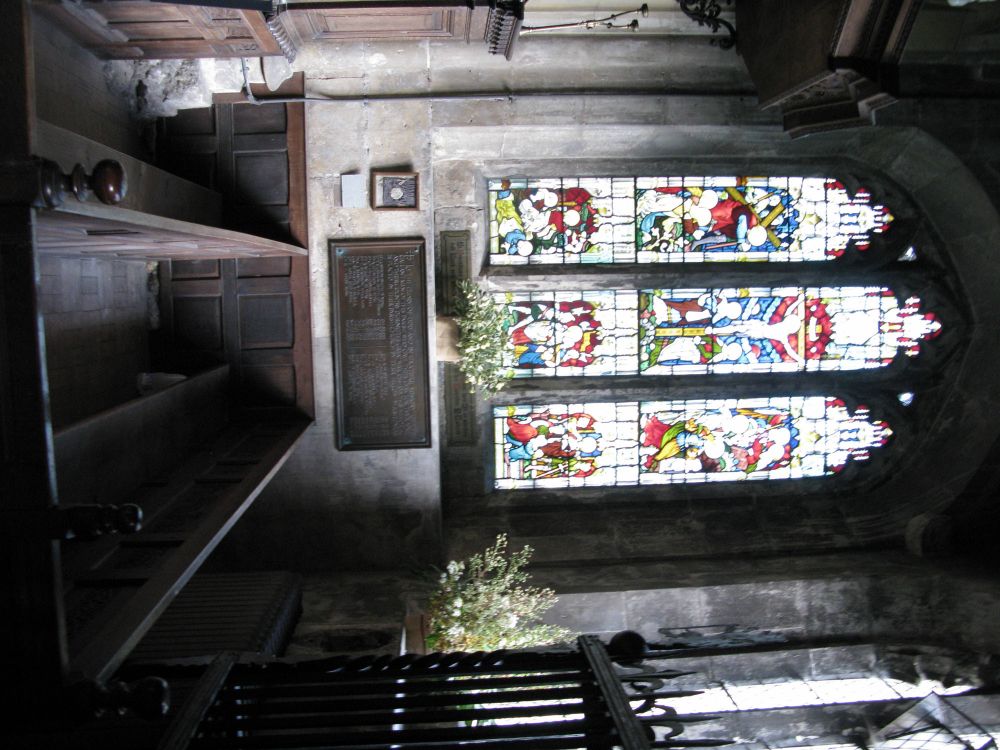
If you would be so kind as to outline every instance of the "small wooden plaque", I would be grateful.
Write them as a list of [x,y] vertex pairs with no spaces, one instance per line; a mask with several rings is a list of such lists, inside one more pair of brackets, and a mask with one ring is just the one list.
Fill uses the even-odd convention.
[[422,239],[330,242],[335,386],[337,447],[342,450],[416,448],[430,446],[429,367],[427,332],[425,256]]

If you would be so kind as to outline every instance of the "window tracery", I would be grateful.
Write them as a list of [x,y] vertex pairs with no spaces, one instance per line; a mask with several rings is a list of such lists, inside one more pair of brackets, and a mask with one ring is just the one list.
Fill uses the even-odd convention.
[[[734,375],[752,379],[788,373],[806,383],[818,373],[886,370],[895,362],[914,358],[942,331],[941,319],[907,288],[896,286],[883,254],[843,284],[827,283],[828,269],[852,247],[865,252],[894,226],[897,218],[865,189],[848,190],[840,180],[827,177],[605,177],[488,180],[490,265],[578,264],[577,289],[498,293],[497,300],[506,306],[510,365],[518,379],[549,378],[551,403],[523,404],[508,396],[492,410],[496,489],[674,484],[831,476],[886,444],[892,434],[883,399],[872,413],[852,396],[850,409],[839,394],[782,395],[778,380],[771,396],[747,399],[715,388],[711,379],[703,381],[708,398],[662,400],[663,386],[679,375]],[[649,397],[624,401],[565,400],[578,376],[597,376],[604,391],[637,374]],[[639,288],[587,289],[586,280],[602,267],[648,263]],[[918,258],[916,246],[890,242],[897,265],[913,268]],[[746,264],[733,261],[766,261],[776,280],[761,285]],[[891,400],[906,407],[914,400],[912,389],[903,387]],[[676,278],[705,279],[708,273],[715,284],[677,286]]]

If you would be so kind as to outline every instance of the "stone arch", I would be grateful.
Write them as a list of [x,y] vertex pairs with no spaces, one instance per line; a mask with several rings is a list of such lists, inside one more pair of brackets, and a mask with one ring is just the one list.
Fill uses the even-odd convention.
[[[635,174],[666,170],[670,173],[789,173],[789,169],[882,176],[916,207],[924,231],[940,249],[968,320],[962,344],[924,398],[940,401],[890,463],[891,472],[851,486],[849,493],[824,484],[764,483],[727,489],[639,492],[612,490],[565,493],[532,490],[530,500],[507,493],[446,498],[451,511],[461,517],[474,507],[482,537],[505,528],[529,540],[551,560],[706,555],[728,552],[767,553],[863,546],[901,539],[908,520],[916,514],[945,510],[962,491],[1000,432],[989,416],[1000,395],[1000,384],[982,376],[995,368],[1000,352],[989,350],[992,291],[1000,282],[1000,261],[990,254],[1000,238],[1000,217],[976,179],[947,148],[917,128],[864,129],[827,134],[793,142],[764,129],[631,127],[627,144],[619,131],[602,126],[571,134],[568,128],[514,128],[495,151],[467,138],[438,169],[452,180],[460,176],[476,185],[475,195],[465,194],[477,217],[471,241],[475,253],[487,247],[480,203],[486,177],[501,174]],[[492,285],[544,283],[543,273],[486,270]],[[463,529],[450,546],[462,551],[476,535]],[[565,537],[569,525],[579,545],[548,544]],[[438,213],[438,229],[449,229],[450,209]],[[565,144],[576,137],[574,154],[554,159],[552,153],[565,153]],[[647,534],[643,545],[625,541],[635,531]],[[663,525],[674,526],[664,537],[651,530]],[[606,529],[611,538],[603,544],[595,538]],[[588,398],[599,398],[600,384],[588,391]]]

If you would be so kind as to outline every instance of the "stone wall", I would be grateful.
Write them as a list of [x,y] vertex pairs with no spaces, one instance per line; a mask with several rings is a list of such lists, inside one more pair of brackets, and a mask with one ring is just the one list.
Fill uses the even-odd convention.
[[[474,225],[483,209],[474,185],[465,182],[465,173],[450,171],[453,155],[446,151],[485,141],[497,146],[512,139],[511,124],[524,117],[542,127],[547,122],[576,126],[567,143],[577,143],[592,127],[610,133],[618,121],[657,123],[674,118],[705,124],[735,111],[755,120],[771,118],[754,113],[747,76],[735,52],[722,52],[702,39],[647,40],[620,38],[610,40],[524,39],[514,63],[487,54],[484,47],[429,42],[329,44],[304,48],[294,64],[305,72],[309,96],[354,96],[358,100],[307,104],[307,124],[313,341],[317,418],[289,460],[219,549],[212,563],[218,567],[283,567],[320,575],[347,570],[387,570],[422,566],[442,560],[439,467],[442,461],[437,377],[431,379],[433,445],[429,449],[338,452],[333,437],[334,393],[330,330],[329,239],[422,237],[427,245],[428,267],[433,269],[438,231]],[[421,175],[420,212],[381,212],[341,206],[341,176],[347,174],[367,175],[375,168],[415,170]],[[443,93],[538,89],[655,87],[676,91],[677,98],[589,99],[584,95],[492,101],[465,99],[364,101],[365,95]],[[433,274],[428,281],[428,332],[432,335],[435,290]],[[712,91],[726,92],[716,103]]]

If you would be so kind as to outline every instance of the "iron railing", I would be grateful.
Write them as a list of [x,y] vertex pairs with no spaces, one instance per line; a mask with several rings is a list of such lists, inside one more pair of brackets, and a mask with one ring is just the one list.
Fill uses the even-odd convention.
[[661,690],[664,681],[685,673],[654,670],[629,655],[627,667],[594,636],[581,636],[576,649],[557,651],[507,651],[373,657],[335,657],[309,662],[241,662],[236,654],[223,654],[210,667],[161,744],[161,750],[224,748],[336,748],[340,750],[475,748],[479,750],[518,748],[537,750],[584,748],[596,750],[701,747],[724,745],[728,740],[679,738],[687,722],[695,719],[674,713],[662,702],[694,692]]

